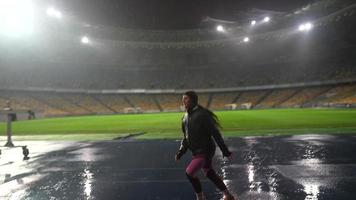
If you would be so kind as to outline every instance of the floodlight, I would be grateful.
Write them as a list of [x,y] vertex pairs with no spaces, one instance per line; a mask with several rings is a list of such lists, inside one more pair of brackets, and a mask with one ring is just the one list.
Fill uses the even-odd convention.
[[88,37],[86,36],[84,36],[81,38],[81,42],[84,44],[88,44],[90,42]]
[[250,38],[249,40],[249,37],[245,37],[243,41],[245,42],[249,42]]
[[54,7],[49,7],[46,11],[47,15],[51,16],[52,17],[56,17],[54,18],[61,19],[62,17],[62,13],[59,11],[53,8]]
[[312,24],[309,22],[305,24],[305,28],[308,32],[311,28],[312,30],[313,25],[314,24]]
[[222,32],[226,31],[225,30],[223,26],[219,25],[216,27],[217,31]]
[[46,10],[47,15],[51,16],[55,15],[55,11],[56,12],[54,8],[51,7]]
[[305,29],[306,29],[304,24],[301,24],[298,29],[300,31],[305,31]]
[[269,22],[270,20],[270,18],[269,17],[265,17],[263,21],[265,22]]
[[0,33],[9,36],[15,36],[15,37],[23,35],[33,33],[34,17],[34,11],[33,6],[31,0],[0,0]]
[[252,22],[251,20],[251,24],[253,27],[256,23],[256,21],[254,19]]
[[306,22],[308,23],[301,24],[298,29],[298,30],[303,32],[311,30],[313,28],[313,24],[309,22]]

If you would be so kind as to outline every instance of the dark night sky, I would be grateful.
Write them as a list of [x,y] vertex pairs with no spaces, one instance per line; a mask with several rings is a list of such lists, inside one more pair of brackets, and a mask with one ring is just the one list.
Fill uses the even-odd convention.
[[86,22],[96,25],[102,25],[119,26],[128,28],[145,29],[157,29],[168,30],[189,29],[200,28],[202,19],[207,16],[220,19],[231,20],[236,20],[236,13],[240,11],[247,11],[253,8],[278,11],[292,11],[306,5],[313,0],[222,0],[52,0],[52,3],[59,8],[78,16]]

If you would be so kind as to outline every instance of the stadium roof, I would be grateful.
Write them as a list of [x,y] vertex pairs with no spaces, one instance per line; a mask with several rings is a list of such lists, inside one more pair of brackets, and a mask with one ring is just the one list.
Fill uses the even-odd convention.
[[[203,28],[205,19],[217,19],[229,21],[238,21],[242,22],[250,19],[248,13],[256,13],[256,11],[265,11],[268,13],[277,13],[290,12],[301,7],[313,2],[313,0],[271,0],[267,1],[259,0],[178,0],[151,0],[149,1],[141,0],[74,0],[70,1],[66,0],[51,0],[51,4],[72,14],[93,25],[105,25],[117,27],[136,29],[165,30],[179,30]],[[47,3],[50,1],[42,1]]]

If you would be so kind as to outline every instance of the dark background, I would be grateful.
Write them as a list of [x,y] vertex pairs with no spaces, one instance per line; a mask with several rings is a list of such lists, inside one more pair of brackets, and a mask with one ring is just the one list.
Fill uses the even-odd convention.
[[144,29],[169,30],[201,28],[202,22],[207,16],[218,19],[236,21],[241,23],[249,19],[241,17],[241,13],[246,13],[253,9],[258,9],[283,12],[288,12],[296,10],[313,2],[313,0],[231,0],[53,0],[44,2],[51,4],[66,12],[76,16],[89,23],[96,25],[101,25],[118,26],[127,28]]

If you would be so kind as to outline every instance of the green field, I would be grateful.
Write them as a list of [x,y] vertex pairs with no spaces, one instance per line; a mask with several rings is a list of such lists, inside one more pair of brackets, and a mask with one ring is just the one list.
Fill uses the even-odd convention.
[[[64,140],[92,140],[111,139],[133,133],[145,132],[145,134],[137,137],[141,139],[172,138],[181,138],[180,125],[180,120],[183,113],[160,113],[156,114],[142,114],[120,115],[91,116],[79,117],[51,118],[49,119],[13,122],[13,132],[15,139]],[[216,113],[220,119],[223,128],[222,132],[225,137],[268,135],[314,134],[356,134],[356,109],[273,109],[271,110],[227,111],[220,111]],[[0,123],[0,136],[5,136],[5,123]]]

